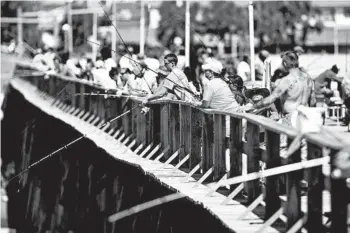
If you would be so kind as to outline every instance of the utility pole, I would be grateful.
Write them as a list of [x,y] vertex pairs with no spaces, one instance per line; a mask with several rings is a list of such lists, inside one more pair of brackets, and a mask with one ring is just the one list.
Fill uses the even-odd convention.
[[17,10],[17,16],[18,20],[17,27],[17,42],[18,46],[16,46],[20,49],[17,51],[22,51],[23,43],[23,22],[22,9],[20,6]]
[[255,81],[255,46],[254,27],[254,14],[253,1],[250,1],[249,6],[249,24],[250,42],[250,57],[251,75],[251,81]]
[[[98,19],[98,15],[97,13],[93,13],[93,40],[95,43],[99,43],[97,41],[97,31]],[[97,45],[93,45],[92,48],[93,57],[93,61],[96,61],[97,52],[98,48]]]
[[190,1],[186,1],[186,6],[185,23],[185,50],[186,62],[185,64],[187,67],[190,66],[190,43],[191,39],[190,30]]
[[[115,61],[117,57],[116,51],[117,49],[117,34],[116,30],[112,30],[111,32],[112,38],[111,43],[113,44],[111,45],[112,51],[112,57]],[[117,21],[116,13],[117,9],[116,0],[112,2],[112,17],[113,25],[115,25],[116,27]]]
[[145,39],[145,17],[144,2],[145,1],[141,0],[141,4],[140,25],[140,52],[138,52],[142,55],[144,55]]
[[69,55],[72,56],[73,52],[73,26],[72,13],[72,9],[71,2],[70,0],[67,4],[67,15],[69,28],[68,29],[68,47]]

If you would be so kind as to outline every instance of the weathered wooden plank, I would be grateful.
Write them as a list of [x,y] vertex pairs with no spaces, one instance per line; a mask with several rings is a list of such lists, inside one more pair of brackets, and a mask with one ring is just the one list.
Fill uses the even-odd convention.
[[[301,208],[301,204],[300,183],[302,179],[302,176],[303,172],[301,171],[295,171],[287,174],[287,200],[286,207],[287,225],[287,229],[291,228],[302,216]],[[289,163],[293,163],[300,162],[301,160],[301,152],[300,147],[298,150],[289,157]],[[288,138],[288,144],[289,146],[292,141],[292,139]]]
[[[127,137],[128,136],[132,133],[132,131],[131,127],[132,127],[131,123],[132,123],[131,119],[131,115],[130,113],[125,115],[122,118],[123,131]],[[131,105],[132,103],[129,99],[121,98],[122,108],[125,107],[123,108],[125,109],[121,109],[120,115],[121,114],[131,109]]]
[[79,95],[80,93],[78,105],[79,108],[84,110],[85,108],[85,96],[84,98],[83,93],[85,93],[85,85],[81,84],[79,86]]
[[202,141],[201,142],[202,131],[202,127],[203,123],[202,118],[203,113],[199,110],[194,108],[191,108],[191,130],[190,128],[191,132],[190,138],[191,137],[190,151],[189,168],[191,169],[195,167],[201,160],[201,151],[202,145],[201,147]]
[[[347,217],[348,212],[347,208],[349,201],[350,192],[347,188],[346,179],[342,178],[338,179],[331,177],[331,206],[332,210],[331,217],[332,222],[331,225],[331,232],[343,233],[347,233],[347,223],[348,215]],[[334,165],[334,161],[337,151],[332,149],[330,153],[331,161],[331,173],[335,169]]]
[[184,105],[180,105],[179,109],[180,113],[180,144],[181,150],[179,147],[180,151],[180,154],[178,160],[180,160],[186,156],[187,154],[191,153],[191,142],[192,144],[191,135],[191,129],[192,131],[191,124],[191,107],[189,106]]
[[180,142],[180,123],[179,125],[180,119],[180,113],[179,104],[169,104],[170,118],[169,120],[171,125],[171,129],[170,133],[171,143],[170,148],[164,156],[164,157],[166,160],[175,152],[181,147]]
[[[230,146],[229,144],[230,152],[230,160],[231,166],[230,170],[229,177],[232,177],[242,175],[242,124],[242,120],[237,118],[231,117],[230,120]],[[232,189],[234,188],[233,186]]]
[[[269,219],[281,206],[278,190],[279,182],[278,176],[272,176],[266,178],[266,193],[265,200],[266,204],[265,211],[265,220]],[[266,169],[277,167],[281,165],[280,154],[280,135],[276,133],[266,130],[266,155],[268,156],[266,159]]]
[[[306,224],[306,228],[309,233],[313,233],[324,232],[325,230],[322,223],[322,214],[323,216],[322,207],[322,194],[324,187],[324,179],[322,171],[322,167],[314,167],[316,168],[311,168],[307,170],[308,191],[307,195],[308,203],[307,202],[308,210],[308,218]],[[307,143],[307,149],[308,153],[307,156],[308,160],[322,157],[322,148],[312,143]]]
[[222,178],[223,174],[224,176],[226,172],[225,155],[226,147],[225,143],[226,129],[226,122],[225,115],[214,114],[214,139],[213,152],[214,150],[213,159],[213,180],[216,181]]
[[172,137],[171,139],[172,125],[170,119],[170,114],[171,116],[170,109],[170,104],[163,104],[161,105],[160,114],[161,122],[160,129],[160,133],[161,133],[160,137],[162,148],[163,150],[169,146],[172,148]]
[[[248,151],[245,151],[245,154],[247,154],[248,159],[247,163],[247,167],[248,173],[256,172],[260,169],[259,165],[259,161],[257,157],[257,153],[255,152],[256,148],[259,148],[259,132],[260,134],[259,126],[253,124],[249,122],[247,122],[247,141]],[[261,191],[261,189],[259,185],[259,180],[253,180],[255,181],[250,181],[245,184],[247,188],[248,196],[248,203],[252,202],[253,201],[260,195]]]
[[202,137],[203,141],[202,158],[202,166],[203,172],[205,172],[213,166],[213,116],[208,114],[203,114],[202,119],[203,123]]

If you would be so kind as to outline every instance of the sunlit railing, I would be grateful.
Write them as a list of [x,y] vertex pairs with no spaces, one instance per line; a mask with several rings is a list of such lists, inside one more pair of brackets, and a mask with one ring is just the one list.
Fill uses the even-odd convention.
[[[142,157],[173,164],[179,168],[188,172],[188,177],[198,174],[200,178],[197,183],[217,182],[212,192],[216,191],[220,186],[225,186],[230,178],[237,177],[245,173],[251,174],[259,172],[261,168],[259,162],[263,161],[266,165],[266,171],[278,171],[269,169],[277,168],[289,170],[290,172],[265,177],[264,186],[257,178],[241,183],[236,183],[230,186],[231,192],[223,204],[236,196],[242,189],[247,192],[248,210],[251,211],[259,205],[265,206],[265,222],[259,230],[262,230],[274,223],[278,218],[285,222],[286,229],[296,231],[324,232],[323,205],[322,199],[324,191],[328,190],[331,195],[331,232],[347,232],[347,208],[348,200],[346,182],[344,178],[336,179],[329,175],[334,171],[333,161],[336,154],[346,146],[332,136],[316,133],[305,135],[306,149],[305,155],[308,161],[316,161],[329,156],[331,165],[327,168],[324,163],[302,170],[287,165],[299,165],[302,155],[302,149],[298,150],[287,159],[281,158],[281,135],[285,135],[288,139],[288,144],[299,135],[297,131],[291,128],[264,117],[250,114],[236,113],[197,108],[185,102],[168,100],[159,100],[151,103],[149,112],[144,114],[141,107],[135,109],[129,114],[110,124],[108,130],[114,130],[114,136]],[[108,90],[97,87],[82,80],[54,75],[44,79],[45,74],[30,75],[29,71],[23,71],[30,66],[18,63],[17,74],[41,90],[55,97],[56,101],[60,101],[79,109],[93,113],[106,121],[134,107],[140,106],[142,98],[129,96],[117,97],[108,95]],[[301,182],[304,178],[308,181],[307,194],[307,211],[303,212],[301,208]],[[227,147],[225,142],[226,120],[227,115],[230,119],[230,135]],[[242,125],[246,123],[246,136],[244,138]],[[230,166],[226,167],[226,159],[230,161]],[[246,163],[246,170],[241,166]],[[246,214],[242,212],[241,219]]]

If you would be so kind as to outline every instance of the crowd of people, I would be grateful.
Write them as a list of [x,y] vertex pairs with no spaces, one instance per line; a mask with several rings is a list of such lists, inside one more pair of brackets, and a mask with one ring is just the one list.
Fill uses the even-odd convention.
[[[199,66],[195,68],[185,66],[182,53],[167,53],[160,59],[134,54],[132,47],[125,47],[124,53],[116,60],[112,58],[112,51],[104,47],[94,61],[84,56],[75,61],[64,54],[59,55],[50,48],[43,50],[39,49],[33,60],[34,65],[48,74],[60,74],[88,81],[109,90],[116,90],[116,95],[132,95],[146,97],[144,103],[161,98],[167,98],[188,101],[198,107],[218,109],[224,111],[251,112],[255,109],[261,109],[268,110],[269,114],[274,120],[289,119],[291,114],[299,105],[316,107],[316,97],[322,95],[326,97],[339,96],[339,92],[330,86],[333,81],[342,82],[345,92],[344,102],[349,106],[349,83],[348,78],[341,79],[337,77],[338,69],[336,65],[323,72],[314,80],[309,76],[306,70],[299,65],[299,57],[304,51],[298,46],[294,50],[281,53],[282,63],[271,76],[271,92],[265,88],[256,88],[248,91],[244,84],[251,80],[249,56],[244,56],[234,71],[230,71],[229,67],[224,65],[208,50],[201,51],[199,57]],[[261,80],[265,72],[264,62],[269,58],[269,53],[262,49],[255,59],[255,70],[256,80]],[[349,114],[344,121],[349,122]]]

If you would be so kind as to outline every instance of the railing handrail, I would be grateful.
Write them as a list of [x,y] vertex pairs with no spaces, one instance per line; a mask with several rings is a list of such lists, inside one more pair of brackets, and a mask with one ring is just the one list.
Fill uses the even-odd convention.
[[[278,123],[271,119],[261,116],[248,113],[231,112],[219,110],[199,108],[188,102],[163,98],[163,99],[156,100],[149,103],[150,105],[161,104],[175,104],[187,106],[197,109],[207,114],[213,114],[224,115],[232,117],[239,119],[243,119],[249,122],[262,127],[271,131],[278,134],[283,134],[290,138],[294,138],[301,133],[289,126]],[[311,133],[303,135],[306,140],[316,145],[332,149],[339,150],[349,146],[350,145],[340,141],[336,138],[329,135],[328,136],[320,133]],[[50,76],[64,80],[70,82],[78,83],[92,87],[101,91],[118,90],[116,89],[107,89],[93,84],[89,82],[82,79],[74,78],[67,76],[55,74],[50,74]],[[22,67],[28,67],[35,70],[40,71],[32,63],[28,61],[19,60],[15,62]],[[128,97],[122,96],[119,98],[128,98],[132,100],[140,103],[145,97],[131,96]],[[45,73],[43,71],[43,76]]]

